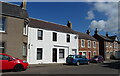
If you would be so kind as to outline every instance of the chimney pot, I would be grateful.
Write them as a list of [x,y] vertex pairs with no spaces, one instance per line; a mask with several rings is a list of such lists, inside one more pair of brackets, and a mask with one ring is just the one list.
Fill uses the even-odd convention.
[[68,20],[67,26],[72,29],[72,23],[69,21]]

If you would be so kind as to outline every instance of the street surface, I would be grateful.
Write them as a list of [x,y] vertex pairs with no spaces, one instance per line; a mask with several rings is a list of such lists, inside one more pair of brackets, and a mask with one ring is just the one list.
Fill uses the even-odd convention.
[[3,72],[3,76],[7,74],[120,74],[120,61],[106,61],[102,64],[98,64],[92,63],[90,65],[86,65],[86,64],[78,66],[74,65],[59,64],[45,64],[31,65],[30,66],[26,71],[19,72],[15,72],[5,71]]

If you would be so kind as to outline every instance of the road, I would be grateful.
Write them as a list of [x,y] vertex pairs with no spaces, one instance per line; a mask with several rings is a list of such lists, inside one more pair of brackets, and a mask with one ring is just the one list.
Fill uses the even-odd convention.
[[84,65],[77,66],[73,65],[69,65],[57,64],[41,65],[32,66],[28,69],[26,71],[18,72],[13,72],[5,71],[3,72],[3,76],[9,74],[118,74],[120,73],[119,69],[120,71],[120,61],[118,62],[119,61],[115,61],[113,62],[105,62],[102,64],[97,64],[93,63],[89,65],[84,64]]

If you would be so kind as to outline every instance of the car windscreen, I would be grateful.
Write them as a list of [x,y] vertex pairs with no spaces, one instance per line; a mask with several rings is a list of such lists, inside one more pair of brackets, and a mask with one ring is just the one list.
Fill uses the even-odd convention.
[[70,55],[67,57],[71,58],[72,57],[73,59],[74,55]]
[[94,56],[94,58],[97,58],[99,56]]

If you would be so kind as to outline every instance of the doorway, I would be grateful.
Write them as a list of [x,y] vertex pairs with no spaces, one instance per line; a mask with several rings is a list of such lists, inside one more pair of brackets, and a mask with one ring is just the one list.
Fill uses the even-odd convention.
[[53,61],[52,59],[53,62],[57,62],[57,49],[55,48],[53,48]]

